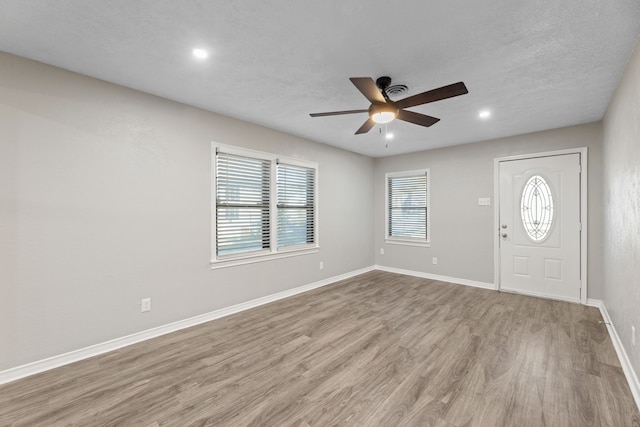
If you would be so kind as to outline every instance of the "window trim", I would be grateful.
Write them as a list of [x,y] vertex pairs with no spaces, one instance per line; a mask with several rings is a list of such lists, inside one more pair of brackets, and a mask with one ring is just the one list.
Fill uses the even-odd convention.
[[[384,201],[385,217],[385,243],[411,246],[426,247],[430,247],[431,241],[431,215],[430,198],[431,192],[430,190],[431,176],[429,168],[396,172],[389,172],[385,174],[385,197]],[[390,236],[389,223],[390,214],[389,209],[389,182],[390,178],[409,177],[420,175],[426,175],[426,238],[396,237]]]
[[[265,261],[319,252],[319,205],[318,201],[319,187],[318,178],[319,172],[317,163],[299,159],[276,155],[271,153],[218,143],[211,142],[211,186],[210,190],[211,204],[211,233],[210,237],[211,249],[210,267],[214,269]],[[257,159],[267,160],[271,162],[269,189],[270,193],[270,235],[269,248],[265,249],[218,256],[216,252],[216,197],[216,156],[219,151],[229,154]],[[310,168],[315,171],[314,206],[314,243],[278,248],[277,243],[277,167],[278,162],[290,165]]]

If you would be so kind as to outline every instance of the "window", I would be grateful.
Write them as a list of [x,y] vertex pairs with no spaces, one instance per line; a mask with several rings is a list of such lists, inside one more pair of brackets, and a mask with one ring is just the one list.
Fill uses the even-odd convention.
[[270,194],[269,183],[271,166],[269,161],[234,155],[226,153],[218,153],[216,157],[216,255],[221,256],[237,253],[268,250],[270,246]]
[[296,166],[278,162],[277,167],[277,220],[278,248],[297,245],[314,244],[315,238],[315,169],[308,167]]
[[239,264],[238,259],[247,262],[281,256],[307,252],[312,249],[317,250],[316,165],[294,159],[278,158],[271,154],[219,145],[214,148],[214,196],[212,250],[214,255],[212,261],[220,266]]
[[544,178],[539,175],[535,175],[528,180],[523,189],[521,199],[521,219],[525,230],[530,239],[536,242],[542,242],[548,236],[553,220],[553,199],[550,187]]
[[387,201],[386,212],[386,240],[390,243],[400,243],[420,245],[429,245],[429,194],[428,190],[429,178],[429,171],[423,170],[394,173],[387,173],[386,178]]

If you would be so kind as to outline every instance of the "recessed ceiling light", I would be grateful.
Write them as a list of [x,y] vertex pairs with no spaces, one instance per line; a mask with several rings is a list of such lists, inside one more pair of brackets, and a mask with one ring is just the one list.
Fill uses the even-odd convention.
[[205,59],[208,57],[208,53],[206,50],[198,48],[194,48],[192,51],[193,56],[199,59]]
[[387,140],[392,140],[394,138],[394,134],[390,132],[387,132],[385,136]]
[[491,112],[488,110],[483,110],[479,112],[478,117],[482,119],[486,119],[490,117],[491,116]]

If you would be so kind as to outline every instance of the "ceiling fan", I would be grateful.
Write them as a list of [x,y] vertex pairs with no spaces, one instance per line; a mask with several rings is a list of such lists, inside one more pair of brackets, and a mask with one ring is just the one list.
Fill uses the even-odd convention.
[[390,100],[387,91],[391,83],[391,77],[383,76],[374,81],[369,77],[351,77],[350,80],[356,87],[371,103],[369,109],[349,110],[310,114],[311,117],[316,117],[351,114],[369,112],[369,118],[355,133],[356,135],[366,133],[378,123],[387,123],[397,118],[404,121],[427,127],[436,123],[441,119],[404,109],[407,108],[437,101],[461,95],[467,94],[468,90],[463,82],[459,82],[394,101]]

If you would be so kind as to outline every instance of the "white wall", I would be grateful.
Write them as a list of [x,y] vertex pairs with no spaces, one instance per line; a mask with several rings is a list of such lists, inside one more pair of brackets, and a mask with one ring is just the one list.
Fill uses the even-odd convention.
[[[328,278],[373,265],[373,227],[373,159],[323,145],[6,54],[0,53],[0,371],[38,360]],[[210,270],[210,141],[215,141],[309,160],[319,163],[320,253],[216,270]],[[140,314],[140,298],[152,297],[153,311]],[[324,261],[324,271],[319,270],[319,261]]]
[[[375,224],[376,264],[383,266],[486,283],[494,284],[494,159],[517,154],[534,153],[579,147],[588,147],[589,172],[588,227],[589,244],[588,251],[588,297],[599,299],[602,295],[602,157],[601,149],[602,131],[600,122],[476,143],[397,156],[375,159]],[[385,173],[429,167],[431,175],[431,244],[429,248],[384,243],[385,231]],[[478,206],[478,197],[490,197],[492,206]],[[438,265],[432,265],[432,257],[438,257]],[[384,248],[385,255],[379,253],[379,248]]]
[[[609,106],[603,122],[604,136],[603,156],[605,197],[604,202],[605,227],[604,234],[604,266],[605,280],[603,300],[637,376],[640,371],[640,45],[638,43],[619,86]],[[635,348],[631,342],[631,326],[635,326],[637,342]]]

